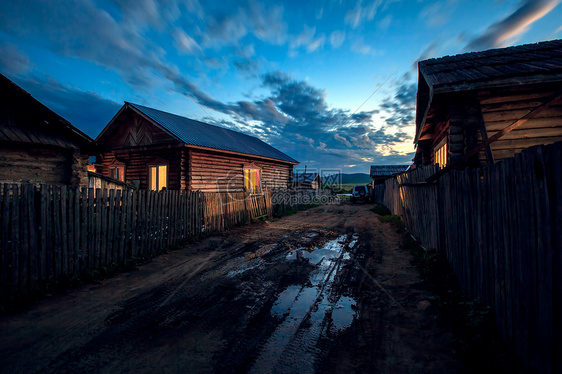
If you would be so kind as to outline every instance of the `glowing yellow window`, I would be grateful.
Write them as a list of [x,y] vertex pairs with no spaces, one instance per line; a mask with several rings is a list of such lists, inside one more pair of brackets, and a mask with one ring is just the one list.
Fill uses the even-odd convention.
[[439,166],[443,168],[447,165],[448,152],[447,141],[447,137],[445,137],[438,145],[435,149],[435,163],[439,165]]
[[167,165],[154,165],[149,167],[149,186],[150,190],[154,190],[159,191],[163,189],[163,188],[167,188]]
[[245,170],[244,168],[244,177],[246,191],[255,192],[260,190],[260,171],[261,170],[257,169],[246,168]]

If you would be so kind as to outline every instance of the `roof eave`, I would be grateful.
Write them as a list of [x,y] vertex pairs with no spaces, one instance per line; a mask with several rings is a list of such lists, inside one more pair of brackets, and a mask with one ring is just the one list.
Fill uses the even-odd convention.
[[[414,144],[417,144],[421,135],[424,126],[433,100],[434,90],[433,85],[430,84],[425,73],[424,73],[422,69],[420,62],[418,64],[418,72],[419,76],[418,83],[418,94],[420,89],[420,84],[419,82],[423,79],[428,88],[428,99],[426,104],[423,109],[423,114],[420,120],[416,124],[416,132],[414,140]],[[420,108],[420,104],[419,95],[416,99],[416,114]]]
[[474,81],[472,82],[463,82],[455,84],[436,84],[434,88],[434,94],[442,94],[446,93],[468,91],[495,88],[503,88],[513,86],[515,86],[548,83],[562,82],[562,72],[558,72],[554,74],[539,74],[528,76],[518,76],[499,79]]
[[278,159],[270,157],[262,156],[251,154],[239,152],[225,150],[216,148],[200,146],[184,143],[184,147],[188,148],[193,149],[203,150],[216,152],[237,155],[261,159],[294,165],[301,164],[297,161],[291,161]]

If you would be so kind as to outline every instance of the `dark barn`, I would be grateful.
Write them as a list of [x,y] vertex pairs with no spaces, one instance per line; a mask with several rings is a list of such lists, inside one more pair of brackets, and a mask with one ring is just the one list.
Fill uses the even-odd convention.
[[1,74],[0,75],[0,182],[60,184],[77,186],[82,185],[88,185],[87,165],[89,152],[94,152],[94,143],[92,139],[34,98],[27,92]]

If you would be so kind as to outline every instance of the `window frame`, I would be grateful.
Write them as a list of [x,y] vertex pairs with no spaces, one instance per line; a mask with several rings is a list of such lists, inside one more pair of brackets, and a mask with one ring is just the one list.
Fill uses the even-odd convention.
[[[114,179],[124,182],[125,182],[125,165],[113,165],[109,167],[109,176]],[[123,173],[119,173],[119,169],[121,169]]]
[[[166,163],[156,163],[148,165],[148,184],[147,189],[153,191],[160,191],[164,188],[168,189],[169,179],[169,165]],[[165,169],[165,185],[163,186],[160,185],[161,179],[160,173],[163,166]],[[152,172],[152,168],[156,168],[156,188],[154,189],[152,188],[153,182]]]
[[439,165],[439,167],[444,168],[448,163],[448,138],[446,135],[438,144],[434,149],[434,163]]
[[[254,165],[248,165],[243,168],[244,187],[245,191],[252,193],[262,193],[262,170]],[[253,186],[251,175],[252,171],[255,171],[257,176],[257,182]],[[254,187],[256,188],[249,188]],[[250,178],[247,177],[250,176]]]

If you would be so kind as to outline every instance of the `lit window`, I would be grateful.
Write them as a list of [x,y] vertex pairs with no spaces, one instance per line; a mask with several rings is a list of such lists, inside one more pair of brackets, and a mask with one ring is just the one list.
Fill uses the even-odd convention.
[[164,188],[167,188],[167,165],[153,165],[149,167],[149,186],[150,190],[160,191]]
[[445,137],[439,144],[435,149],[435,163],[442,167],[442,168],[446,166],[447,164],[448,149],[447,144],[447,137]]
[[245,170],[244,168],[244,175],[245,187],[247,191],[255,192],[260,190],[260,171],[261,170],[257,169],[246,168]]
[[118,166],[120,167],[110,167],[110,177],[121,181],[125,181],[125,168],[122,166]]

